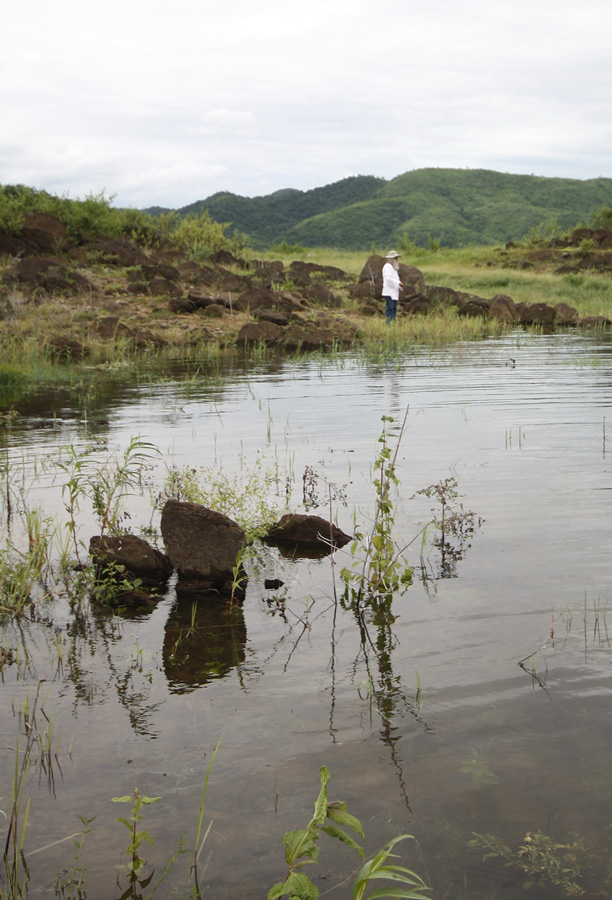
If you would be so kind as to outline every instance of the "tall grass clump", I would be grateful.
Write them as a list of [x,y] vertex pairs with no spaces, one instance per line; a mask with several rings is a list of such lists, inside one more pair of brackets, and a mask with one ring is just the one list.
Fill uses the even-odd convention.
[[508,329],[508,325],[497,319],[486,319],[482,317],[459,316],[454,308],[443,306],[430,315],[401,317],[390,328],[386,323],[382,312],[380,318],[374,317],[368,321],[367,329],[360,334],[362,341],[360,354],[367,358],[384,356],[394,349],[399,352],[419,346],[441,346],[462,341],[474,341],[501,334]]

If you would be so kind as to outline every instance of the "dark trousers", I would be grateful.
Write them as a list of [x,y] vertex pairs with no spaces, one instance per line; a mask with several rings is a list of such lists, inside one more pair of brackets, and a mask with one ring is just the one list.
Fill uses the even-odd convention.
[[393,299],[389,296],[382,296],[385,301],[385,311],[386,321],[388,324],[395,320],[397,313],[397,309],[398,301]]

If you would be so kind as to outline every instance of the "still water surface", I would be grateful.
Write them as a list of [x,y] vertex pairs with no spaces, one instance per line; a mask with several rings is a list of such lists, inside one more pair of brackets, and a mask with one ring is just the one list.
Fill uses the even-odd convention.
[[[520,874],[466,846],[473,832],[496,834],[514,848],[538,828],[561,842],[577,831],[601,850],[612,797],[611,651],[606,618],[611,602],[612,470],[611,341],[602,335],[518,335],[442,351],[415,353],[385,365],[366,365],[353,360],[269,364],[213,381],[203,376],[121,387],[89,417],[59,400],[25,408],[11,435],[10,453],[34,473],[33,459],[51,456],[64,446],[100,440],[123,450],[134,435],[154,443],[163,454],[150,479],[159,488],[166,466],[217,466],[232,474],[261,456],[291,480],[295,510],[303,498],[304,474],[323,499],[332,484],[334,520],[348,533],[373,513],[372,467],[383,415],[394,417],[394,432],[409,411],[399,454],[398,536],[411,542],[431,515],[432,501],[414,492],[454,475],[465,507],[483,520],[451,572],[441,579],[436,548],[431,549],[420,581],[419,537],[408,550],[417,577],[407,593],[394,599],[392,628],[371,620],[366,644],[352,612],[336,608],[331,560],[286,560],[270,549],[252,566],[243,613],[199,611],[194,635],[184,640],[192,609],[179,606],[172,589],[152,612],[125,618],[96,616],[79,632],[67,603],[57,602],[44,622],[4,627],[0,642],[5,649],[28,648],[4,668],[0,694],[2,747],[13,748],[22,724],[17,711],[42,678],[46,712],[53,713],[57,754],[53,785],[33,774],[28,849],[43,847],[80,829],[77,815],[98,816],[87,844],[88,897],[109,900],[125,840],[115,816],[128,813],[109,800],[134,790],[162,799],[144,813],[155,846],[144,854],[160,869],[182,835],[193,845],[204,776],[214,747],[223,737],[208,783],[205,822],[214,821],[201,858],[208,896],[233,900],[261,896],[286,873],[281,836],[310,819],[322,764],[331,770],[330,796],[344,800],[364,824],[368,854],[401,832],[416,836],[403,859],[426,877],[435,897],[524,897]],[[345,880],[357,866],[357,857],[323,837],[319,864],[307,872],[331,898],[348,896]],[[31,856],[32,890],[48,895],[56,871],[71,864],[71,841]],[[47,513],[62,513],[61,481],[36,472],[35,494]],[[188,863],[181,858],[156,896],[187,896]],[[132,530],[151,520],[149,501],[136,497],[130,504]],[[0,758],[5,809],[15,755],[4,748]],[[282,614],[263,578],[282,579],[286,613]],[[558,897],[559,889],[537,888],[534,897]],[[84,522],[84,539],[96,532],[94,523]]]

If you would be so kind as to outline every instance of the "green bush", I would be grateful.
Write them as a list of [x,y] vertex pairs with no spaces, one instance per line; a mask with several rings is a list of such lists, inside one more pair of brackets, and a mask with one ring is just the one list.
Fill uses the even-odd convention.
[[162,240],[189,254],[194,258],[205,257],[221,250],[227,250],[231,252],[239,249],[239,242],[225,234],[230,225],[214,221],[206,211],[181,216],[173,211],[161,215],[157,221],[158,232]]
[[612,230],[612,207],[603,205],[592,214],[592,228],[599,229]]

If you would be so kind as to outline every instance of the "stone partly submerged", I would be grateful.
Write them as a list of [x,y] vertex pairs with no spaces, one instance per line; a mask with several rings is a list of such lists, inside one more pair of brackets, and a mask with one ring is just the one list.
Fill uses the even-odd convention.
[[319,516],[303,514],[293,514],[289,513],[282,516],[280,520],[270,529],[264,540],[267,543],[277,546],[283,555],[294,557],[319,557],[327,555],[334,549],[341,547],[353,539],[331,522]]
[[243,599],[246,585],[246,575],[239,562],[241,552],[246,543],[244,531],[237,523],[225,515],[195,503],[173,500],[168,500],[163,507],[161,519],[161,532],[168,555],[178,575],[176,588],[178,595],[216,593],[236,599]]
[[108,595],[112,599],[113,605],[129,607],[144,607],[153,606],[163,594],[173,570],[172,562],[166,554],[153,547],[145,540],[135,535],[127,533],[119,535],[99,535],[91,538],[89,548],[90,555],[100,575],[114,583],[116,589]]

